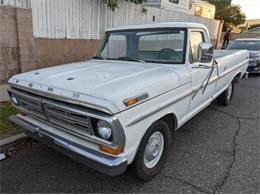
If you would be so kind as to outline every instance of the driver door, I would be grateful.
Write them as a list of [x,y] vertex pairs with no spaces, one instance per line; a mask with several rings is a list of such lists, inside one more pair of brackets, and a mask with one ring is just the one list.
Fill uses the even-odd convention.
[[[212,62],[208,63],[203,63],[199,61],[199,44],[202,42],[208,42],[206,34],[203,30],[199,30],[195,29],[197,30],[191,30],[190,33],[189,41],[190,47],[190,74],[191,76],[193,93],[191,97],[189,109],[189,114],[192,115],[196,114],[198,112],[202,109],[209,105],[212,100],[216,85],[216,82],[210,83],[208,84],[206,89],[203,94],[203,86],[201,86],[204,81],[206,84],[206,80],[211,70],[212,69],[203,68],[199,68],[199,65],[212,66]],[[211,76],[211,79],[215,77],[217,75],[217,71],[215,69]]]

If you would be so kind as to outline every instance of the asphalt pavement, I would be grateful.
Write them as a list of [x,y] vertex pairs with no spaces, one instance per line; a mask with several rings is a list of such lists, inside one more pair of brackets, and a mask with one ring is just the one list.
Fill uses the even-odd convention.
[[235,92],[232,103],[227,107],[218,106],[215,102],[191,120],[178,131],[172,134],[171,147],[168,160],[160,174],[151,181],[147,182],[142,182],[132,177],[130,171],[116,177],[109,177],[94,171],[70,159],[40,143],[29,146],[15,153],[12,157],[0,162],[0,192],[3,193],[260,193],[260,119],[260,77],[254,76],[247,80],[243,79],[240,83],[236,85]]

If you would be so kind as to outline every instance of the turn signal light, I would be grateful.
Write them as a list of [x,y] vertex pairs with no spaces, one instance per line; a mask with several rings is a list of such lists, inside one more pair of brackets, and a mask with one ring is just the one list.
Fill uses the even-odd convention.
[[119,147],[115,148],[112,148],[108,146],[104,145],[100,145],[101,152],[102,151],[113,155],[117,155],[122,153],[123,152],[123,148]]
[[145,93],[140,94],[134,97],[128,98],[124,100],[123,99],[123,103],[126,104],[124,105],[128,107],[137,103],[143,101],[149,97],[149,94],[145,92]]
[[27,116],[27,114],[23,112],[19,112],[19,114],[23,116]]
[[135,98],[127,100],[126,104],[128,105],[126,106],[130,106],[138,102],[138,98]]

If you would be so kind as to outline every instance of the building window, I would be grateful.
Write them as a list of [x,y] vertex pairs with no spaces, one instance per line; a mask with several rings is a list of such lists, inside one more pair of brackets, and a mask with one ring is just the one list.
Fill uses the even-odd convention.
[[203,8],[200,6],[196,5],[195,8],[195,15],[200,16],[202,16]]
[[169,0],[170,4],[171,3],[179,4],[179,0]]

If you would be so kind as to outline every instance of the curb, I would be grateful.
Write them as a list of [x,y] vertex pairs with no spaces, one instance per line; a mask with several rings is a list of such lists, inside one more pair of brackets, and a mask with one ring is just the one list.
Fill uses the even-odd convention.
[[25,133],[21,133],[10,137],[8,137],[4,139],[0,140],[0,146],[1,150],[5,150],[3,149],[13,146],[19,141],[27,138],[27,135]]
[[0,87],[0,102],[3,102],[11,100],[9,98],[9,96],[7,90],[8,88],[9,90],[9,85],[7,84],[1,84]]

